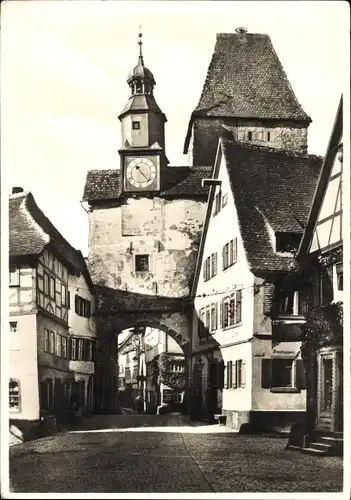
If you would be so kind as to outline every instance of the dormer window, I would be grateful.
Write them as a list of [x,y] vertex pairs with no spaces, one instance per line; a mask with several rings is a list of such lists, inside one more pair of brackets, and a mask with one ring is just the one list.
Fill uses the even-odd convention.
[[132,124],[132,129],[135,130],[140,130],[140,122],[138,121],[133,121]]
[[293,252],[297,250],[299,246],[301,238],[301,233],[285,232],[275,232],[276,242],[276,252],[289,253]]

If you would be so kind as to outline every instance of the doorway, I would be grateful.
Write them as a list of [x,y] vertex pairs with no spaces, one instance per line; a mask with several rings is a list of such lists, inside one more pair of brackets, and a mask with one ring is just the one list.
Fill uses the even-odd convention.
[[342,431],[343,427],[343,375],[342,371],[343,367],[343,358],[341,348],[325,348],[321,349],[318,355],[318,374],[317,415],[317,428],[323,430],[333,432],[338,431]]

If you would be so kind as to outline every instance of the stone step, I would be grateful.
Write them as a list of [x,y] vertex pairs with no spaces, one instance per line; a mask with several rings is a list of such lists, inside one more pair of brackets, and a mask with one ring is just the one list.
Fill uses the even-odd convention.
[[309,447],[314,449],[324,451],[329,454],[332,452],[333,448],[334,447],[330,444],[321,442],[311,442],[309,445]]
[[305,454],[313,455],[318,456],[328,456],[328,452],[320,450],[313,448],[310,447],[306,448],[301,448],[301,452]]

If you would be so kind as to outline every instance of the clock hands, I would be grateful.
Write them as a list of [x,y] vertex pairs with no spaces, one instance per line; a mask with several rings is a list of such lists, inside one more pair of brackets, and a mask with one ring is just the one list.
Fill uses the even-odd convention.
[[147,176],[144,174],[142,170],[140,170],[140,166],[136,166],[136,168],[144,177],[147,181],[149,180]]

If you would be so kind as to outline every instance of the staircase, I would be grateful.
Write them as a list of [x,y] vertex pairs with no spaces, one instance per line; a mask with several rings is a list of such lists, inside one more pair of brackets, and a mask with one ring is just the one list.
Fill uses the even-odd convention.
[[314,436],[312,440],[305,446],[301,448],[301,452],[305,454],[320,456],[343,456],[343,432],[338,432],[316,431]]

